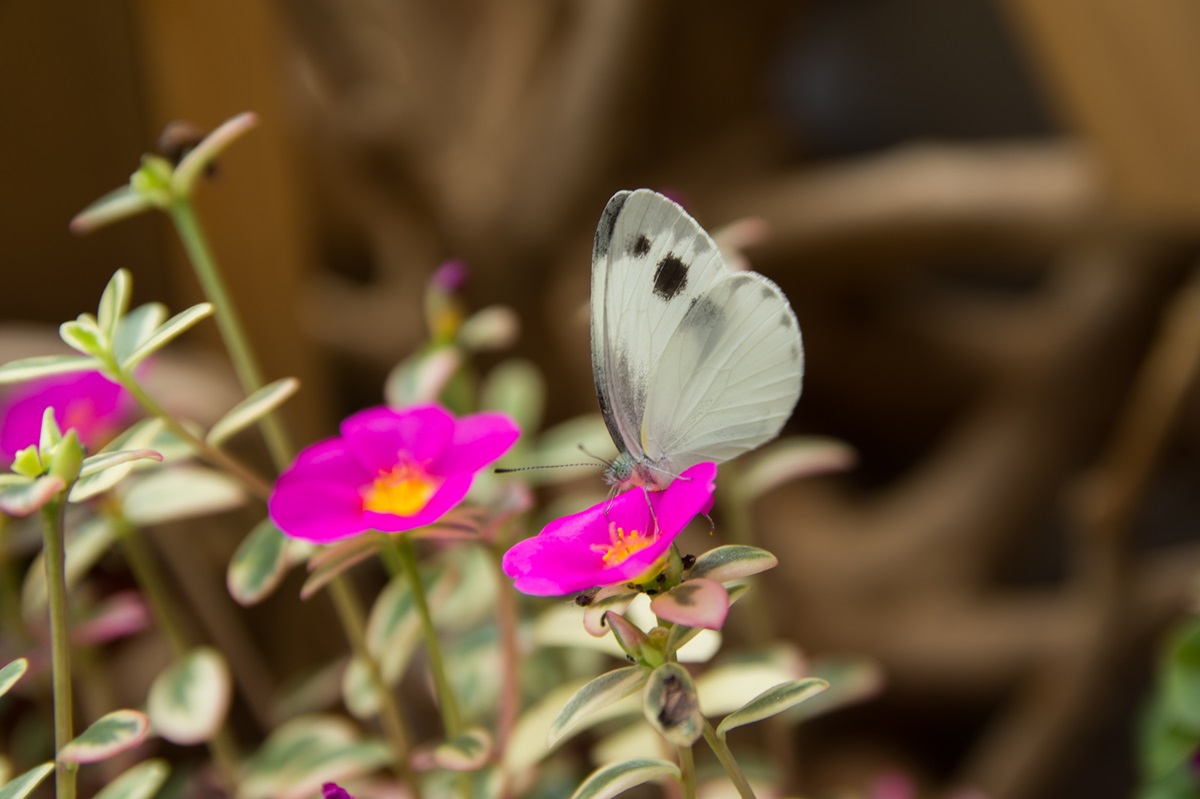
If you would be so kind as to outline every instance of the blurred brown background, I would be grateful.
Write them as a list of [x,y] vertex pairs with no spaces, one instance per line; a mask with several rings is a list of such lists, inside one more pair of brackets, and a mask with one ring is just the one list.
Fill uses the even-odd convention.
[[775,492],[762,506],[758,524],[784,564],[769,582],[777,630],[809,651],[869,654],[885,667],[889,688],[874,702],[812,723],[802,734],[806,796],[860,788],[885,767],[910,770],[930,797],[969,784],[995,798],[1128,795],[1133,778],[1133,722],[1158,636],[1189,604],[1200,562],[1197,540],[1200,414],[1190,382],[1200,341],[1194,261],[1200,214],[1200,9],[1181,0],[842,0],[700,4],[678,0],[197,2],[0,1],[0,240],[3,244],[0,322],[56,323],[92,307],[114,268],[133,270],[137,302],[160,298],[177,310],[200,296],[164,219],[148,216],[75,240],[65,226],[75,212],[126,179],[167,121],[183,117],[208,128],[244,109],[259,112],[261,127],[234,147],[201,197],[202,216],[270,378],[297,374],[307,387],[290,413],[304,441],[331,431],[343,412],[378,401],[382,375],[420,339],[420,287],[440,260],[457,256],[471,264],[473,304],[510,303],[526,326],[518,351],[550,374],[552,420],[594,409],[584,320],[591,236],[602,205],[615,189],[645,186],[675,191],[710,230],[748,215],[767,220],[773,235],[749,253],[754,266],[783,285],[800,317],[810,361],[794,430],[840,436],[860,451],[855,473]]

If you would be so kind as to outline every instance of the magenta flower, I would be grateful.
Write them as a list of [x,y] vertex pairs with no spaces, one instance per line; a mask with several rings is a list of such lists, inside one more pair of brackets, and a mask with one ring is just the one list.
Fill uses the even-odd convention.
[[61,430],[75,429],[84,445],[93,451],[98,449],[117,433],[132,416],[135,408],[132,399],[123,388],[97,371],[86,371],[44,378],[24,384],[9,393],[0,404],[0,461],[10,462],[21,449],[38,443],[44,411],[48,406],[55,409],[55,419]]
[[531,595],[563,595],[635,580],[658,564],[676,537],[693,518],[711,507],[717,469],[714,463],[700,463],[686,470],[663,491],[645,493],[640,489],[630,490],[577,514],[555,520],[534,537],[519,542],[504,555],[503,568],[518,590]]
[[322,795],[323,799],[355,799],[346,790],[336,783],[327,782],[322,785]]
[[460,502],[467,493],[477,471],[502,456],[515,442],[520,432],[512,420],[500,413],[481,413],[457,419],[440,406],[430,405],[397,409],[378,407],[361,411],[342,421],[341,435],[306,447],[277,481],[267,506],[274,522],[286,535],[324,544],[371,530],[399,532],[431,524]]

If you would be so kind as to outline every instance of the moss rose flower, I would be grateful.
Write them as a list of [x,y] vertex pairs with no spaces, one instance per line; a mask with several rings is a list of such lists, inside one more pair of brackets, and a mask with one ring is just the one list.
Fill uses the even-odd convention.
[[534,595],[564,595],[633,580],[655,567],[666,554],[675,538],[695,516],[711,508],[717,469],[714,463],[700,463],[686,470],[663,491],[645,493],[640,489],[630,490],[580,513],[558,519],[548,525],[536,536],[517,543],[503,557],[503,569],[521,592]]
[[512,420],[500,413],[481,413],[457,419],[441,406],[429,405],[397,409],[377,406],[357,413],[342,421],[340,436],[316,443],[302,451],[276,483],[268,504],[270,516],[283,533],[317,543],[328,543],[372,530],[399,532],[434,523],[465,497],[477,472],[503,455],[516,441],[520,432]]

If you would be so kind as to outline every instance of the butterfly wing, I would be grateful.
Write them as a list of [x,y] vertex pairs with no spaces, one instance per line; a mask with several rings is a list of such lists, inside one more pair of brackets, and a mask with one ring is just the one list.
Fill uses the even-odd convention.
[[771,280],[752,272],[725,271],[723,277],[690,304],[656,363],[646,397],[643,424],[644,452],[647,459],[664,464],[676,474],[701,461],[725,461],[775,438],[789,417],[800,395],[804,361],[802,341],[796,317],[782,291]]
[[591,337],[593,370],[601,410],[610,434],[618,447],[640,461],[645,455],[644,422],[648,398],[657,379],[654,371],[696,298],[703,296],[728,273],[718,249],[706,232],[674,202],[652,191],[640,190],[615,194],[603,212],[594,242],[591,295]]

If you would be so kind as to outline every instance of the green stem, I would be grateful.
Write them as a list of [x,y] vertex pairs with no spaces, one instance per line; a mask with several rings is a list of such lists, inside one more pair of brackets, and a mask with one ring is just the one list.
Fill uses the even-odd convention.
[[[146,598],[156,622],[165,635],[175,658],[180,659],[192,649],[192,644],[178,620],[182,618],[171,594],[161,576],[161,572],[135,529],[122,516],[115,516],[114,521],[126,560],[130,567],[135,579]],[[237,745],[228,727],[223,725],[208,742],[208,748],[228,790],[232,792],[237,785],[239,755]]]
[[696,778],[692,746],[678,747],[678,755],[681,773],[681,785],[683,793],[683,799],[696,799]]
[[112,373],[135,400],[148,414],[161,420],[167,429],[186,443],[195,453],[213,466],[221,469],[237,479],[249,490],[264,501],[270,496],[271,486],[239,461],[195,435],[150,397],[133,376],[120,370],[113,364]]
[[399,534],[395,539],[395,551],[404,574],[410,585],[415,607],[422,627],[430,668],[434,682],[446,737],[453,738],[462,732],[461,719],[456,700],[446,674],[439,640],[430,612],[416,557],[408,537]]
[[[185,198],[179,198],[169,206],[168,211],[206,297],[213,305],[216,322],[244,392],[248,395],[264,386],[263,377],[233,304],[199,222],[189,201]],[[262,432],[272,459],[277,469],[283,469],[290,461],[292,450],[285,430],[279,418],[273,413],[261,420]]]
[[[65,491],[41,509],[43,526],[45,573],[48,592],[52,658],[52,685],[54,713],[55,751],[60,751],[74,738],[73,721],[69,629],[65,572],[64,520],[65,496]],[[56,760],[56,799],[74,799],[76,791],[75,779],[76,765]]]
[[366,641],[366,626],[363,610],[345,575],[338,575],[329,584],[330,594],[342,625],[354,653],[367,667],[369,676],[380,701],[382,727],[393,753],[393,770],[402,782],[406,782],[413,796],[420,799],[419,783],[409,768],[408,761],[409,745],[407,732],[392,693],[385,683],[378,661],[369,651]]
[[756,799],[754,792],[725,742],[719,737],[709,721],[705,718],[703,728],[703,735],[707,744],[714,753],[742,799]]

